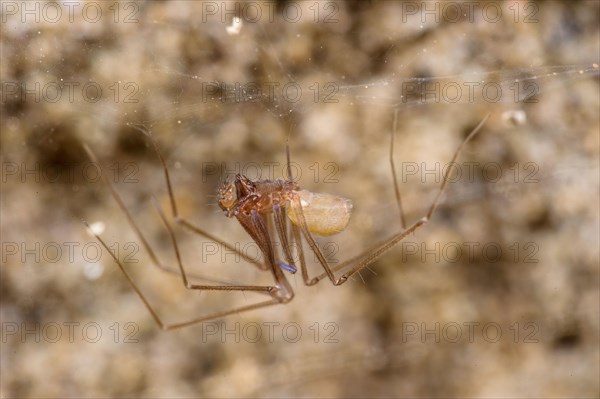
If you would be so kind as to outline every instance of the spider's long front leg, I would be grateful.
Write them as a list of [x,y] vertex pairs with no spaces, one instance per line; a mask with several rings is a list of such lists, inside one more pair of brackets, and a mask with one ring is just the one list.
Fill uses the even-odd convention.
[[[177,260],[179,273],[186,288],[192,290],[217,291],[250,291],[269,295],[272,299],[254,304],[223,311],[215,312],[186,322],[171,324],[164,323],[136,284],[120,261],[98,234],[89,229],[102,246],[109,252],[130,285],[142,301],[159,327],[164,330],[169,330],[183,327],[228,315],[284,302],[279,296],[280,287],[276,286],[260,286],[233,284],[217,281],[218,285],[209,285],[189,284],[188,275],[183,267],[176,239],[173,231],[159,205],[156,201],[154,204],[169,233]],[[163,265],[158,258],[128,210],[116,189],[103,173],[101,174],[103,181],[109,188],[111,194],[125,215],[130,225],[134,230],[148,252],[154,265],[164,270],[173,272],[173,270]],[[90,148],[84,144],[84,148],[93,162],[99,165],[98,159]],[[208,281],[216,280],[201,276],[193,276]],[[170,191],[173,207],[174,200]],[[88,224],[84,221],[85,225],[89,228]],[[168,172],[164,170],[168,177]]]
[[[174,274],[179,274],[179,271],[165,265],[161,262],[142,232],[129,211],[120,195],[111,181],[107,178],[105,173],[101,173],[100,175],[103,182],[109,189],[111,195],[125,216],[128,222],[140,240],[143,246],[148,253],[154,266],[164,271]],[[84,143],[83,147],[92,163],[94,163],[102,171],[101,165],[97,157],[88,145]],[[226,284],[228,282],[217,281],[208,277],[197,274],[190,275],[195,279]]]
[[172,216],[176,223],[181,225],[190,231],[196,234],[206,238],[216,243],[232,252],[236,253],[248,262],[255,265],[258,269],[263,270],[268,269],[268,266],[259,262],[255,259],[247,255],[230,244],[209,233],[205,230],[188,221],[187,219],[179,215],[174,193],[172,186],[169,172],[164,158],[156,141],[152,135],[151,132],[138,126],[133,125],[133,127],[143,133],[150,140],[163,168],[166,183],[171,207]]

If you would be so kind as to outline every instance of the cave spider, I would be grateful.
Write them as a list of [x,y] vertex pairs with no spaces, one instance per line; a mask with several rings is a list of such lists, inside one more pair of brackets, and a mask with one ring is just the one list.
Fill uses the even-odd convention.
[[[394,139],[398,117],[396,111],[390,141],[390,162],[396,198],[400,213],[401,231],[366,250],[361,254],[334,266],[329,265],[312,235],[332,235],[344,230],[349,220],[353,205],[350,200],[328,194],[313,193],[303,189],[292,179],[289,144],[286,144],[287,176],[285,180],[252,180],[238,173],[233,180],[224,181],[218,190],[217,203],[227,216],[236,219],[258,246],[263,256],[263,262],[259,262],[180,216],[178,210],[167,166],[157,143],[149,131],[139,128],[150,140],[163,167],[171,208],[172,217],[177,224],[226,248],[237,253],[260,270],[272,272],[274,284],[269,286],[224,284],[220,285],[202,285],[190,283],[181,258],[180,252],[174,232],[164,213],[156,201],[153,203],[170,237],[184,287],[191,290],[220,291],[251,291],[269,296],[268,300],[227,310],[211,313],[184,322],[165,324],[128,273],[123,264],[97,233],[84,220],[85,224],[99,242],[111,255],[128,282],[147,308],[157,325],[164,330],[171,330],[238,313],[278,304],[286,304],[294,298],[294,292],[283,271],[296,272],[297,268],[291,251],[292,243],[296,244],[302,278],[307,287],[327,278],[336,286],[343,284],[351,277],[372,263],[421,226],[430,220],[448,183],[450,168],[446,170],[436,196],[425,215],[407,228],[406,224],[393,159]],[[153,264],[164,270],[169,270],[160,262],[113,185],[105,175],[100,175],[149,254]],[[301,240],[306,241],[323,269],[322,274],[309,278]],[[455,162],[465,144],[478,132],[488,119],[488,114],[467,136],[455,151],[450,164]],[[279,240],[286,263],[277,258],[272,241],[275,236]],[[98,158],[85,143],[84,148],[92,162],[99,165]],[[349,269],[337,278],[334,273],[343,269]],[[290,227],[289,232],[287,219],[291,220]]]

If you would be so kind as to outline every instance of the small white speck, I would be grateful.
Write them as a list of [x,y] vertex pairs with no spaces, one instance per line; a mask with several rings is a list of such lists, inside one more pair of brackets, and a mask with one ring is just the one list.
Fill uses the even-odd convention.
[[522,110],[510,110],[502,113],[502,119],[505,124],[511,126],[519,126],[524,124],[527,120],[527,114]]
[[236,35],[240,33],[243,24],[241,18],[236,16],[237,17],[233,17],[231,25],[227,26],[226,30],[229,35]]
[[103,233],[105,229],[105,224],[102,222],[95,222],[91,224],[90,224],[89,228],[92,234],[95,235],[99,235]]
[[83,269],[83,273],[86,278],[90,280],[96,280],[100,277],[101,277],[104,271],[104,267],[102,263],[97,262],[95,263],[87,263],[85,264]]

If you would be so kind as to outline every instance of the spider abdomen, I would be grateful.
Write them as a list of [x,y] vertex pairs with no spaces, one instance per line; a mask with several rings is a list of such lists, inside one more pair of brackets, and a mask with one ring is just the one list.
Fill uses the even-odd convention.
[[[353,206],[352,201],[346,198],[334,195],[322,193],[314,193],[307,190],[301,190],[294,192],[299,198],[306,224],[310,232],[322,236],[327,236],[336,234],[342,231],[346,228],[349,221]],[[292,206],[288,214],[289,219],[296,225],[299,225],[298,218]]]

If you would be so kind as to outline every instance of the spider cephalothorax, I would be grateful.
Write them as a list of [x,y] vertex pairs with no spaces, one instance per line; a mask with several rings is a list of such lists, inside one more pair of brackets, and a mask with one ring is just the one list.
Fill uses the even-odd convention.
[[288,180],[265,180],[253,181],[243,175],[237,174],[234,179],[225,181],[219,188],[217,192],[217,200],[219,205],[228,217],[233,217],[240,214],[250,215],[253,209],[258,213],[265,214],[272,213],[273,205],[278,204],[284,208],[300,187],[294,181]]

